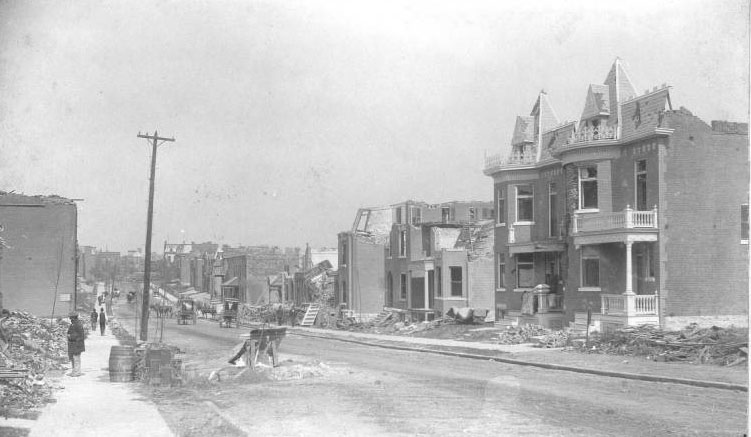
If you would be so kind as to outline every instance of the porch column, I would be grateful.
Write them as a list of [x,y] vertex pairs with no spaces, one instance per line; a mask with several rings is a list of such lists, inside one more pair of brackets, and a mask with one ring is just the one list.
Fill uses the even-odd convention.
[[429,286],[428,269],[426,265],[424,272],[424,309],[428,309],[430,308],[429,303]]
[[629,241],[625,243],[626,245],[626,285],[624,294],[628,295],[633,294],[632,275],[632,242]]

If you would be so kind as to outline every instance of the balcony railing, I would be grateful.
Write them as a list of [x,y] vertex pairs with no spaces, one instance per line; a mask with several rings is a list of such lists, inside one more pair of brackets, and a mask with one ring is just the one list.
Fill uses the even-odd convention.
[[485,170],[489,170],[514,165],[525,165],[534,164],[536,161],[536,148],[530,147],[522,151],[515,151],[505,157],[499,154],[487,156],[485,159]]
[[573,133],[566,143],[569,144],[598,141],[603,140],[612,140],[617,138],[617,131],[616,127],[606,126],[598,126],[596,127],[584,127]]
[[611,294],[603,294],[601,297],[601,314],[606,315],[634,316],[645,315],[658,315],[658,306],[657,295]]
[[575,213],[573,223],[573,233],[591,232],[620,229],[632,229],[636,228],[645,229],[658,229],[658,211],[656,205],[651,211],[636,211],[627,206],[625,210],[621,212],[605,213]]

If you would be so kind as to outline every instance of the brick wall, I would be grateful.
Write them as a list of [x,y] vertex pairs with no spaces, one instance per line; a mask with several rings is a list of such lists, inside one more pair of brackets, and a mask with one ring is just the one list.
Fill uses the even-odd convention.
[[676,131],[662,152],[665,165],[664,194],[660,202],[661,245],[665,247],[661,261],[665,275],[661,289],[664,317],[748,314],[748,246],[740,243],[740,205],[748,202],[749,173],[748,160],[748,136],[714,131],[704,122],[684,111],[668,112],[665,122]]
[[[41,206],[0,206],[0,219],[5,229],[2,236],[10,247],[3,250],[0,262],[0,290],[3,294],[3,304],[5,308],[29,311],[38,316],[66,316],[75,306],[76,218],[77,213],[75,204],[45,204]],[[71,295],[71,300],[67,302],[60,300],[61,295]]]
[[381,312],[385,304],[385,298],[386,286],[385,281],[384,244],[374,244],[356,240],[353,249],[352,284],[352,301],[348,308],[358,313],[368,314]]
[[490,258],[481,258],[474,261],[470,261],[467,266],[469,281],[469,306],[475,308],[488,310],[492,317],[488,320],[494,320],[495,309],[494,260]]

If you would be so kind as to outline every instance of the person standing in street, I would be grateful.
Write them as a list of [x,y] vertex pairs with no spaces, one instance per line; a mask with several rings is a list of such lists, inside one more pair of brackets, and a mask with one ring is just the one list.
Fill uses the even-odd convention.
[[91,331],[95,331],[96,329],[96,324],[98,319],[98,315],[96,311],[96,308],[93,308],[90,316],[91,324]]
[[104,307],[101,307],[100,310],[98,317],[100,327],[101,335],[103,336],[105,332],[106,316],[104,311]]
[[75,312],[71,312],[69,316],[71,323],[67,333],[68,347],[68,355],[72,365],[71,371],[67,376],[76,377],[81,376],[81,353],[85,351],[84,337],[85,337],[84,329],[78,318],[78,314]]

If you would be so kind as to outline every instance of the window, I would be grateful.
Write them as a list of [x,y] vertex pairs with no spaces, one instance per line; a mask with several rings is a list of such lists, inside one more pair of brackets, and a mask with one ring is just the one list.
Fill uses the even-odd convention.
[[635,196],[636,201],[635,204],[636,210],[645,211],[648,209],[647,194],[647,164],[646,160],[638,160],[635,164],[635,187],[636,191]]
[[599,255],[595,250],[587,247],[582,248],[581,267],[581,281],[582,287],[587,287],[596,288],[600,287],[599,274]]
[[747,242],[748,242],[749,238],[749,205],[744,203],[741,207],[741,240]]
[[445,223],[449,222],[450,218],[450,207],[443,207],[442,206],[441,211],[442,222]]
[[477,218],[476,212],[476,208],[474,207],[470,207],[469,210],[469,220],[471,221],[475,221]]
[[506,219],[505,218],[505,190],[503,187],[499,187],[497,194],[497,209],[496,207],[497,215],[497,224],[505,224]]
[[411,211],[412,211],[412,217],[411,215],[412,224],[415,225],[419,225],[421,222],[421,209],[417,207],[413,207]]
[[442,296],[442,271],[441,267],[436,267],[436,296],[439,296],[438,297]]
[[559,224],[558,221],[557,198],[557,188],[555,183],[549,183],[549,206],[548,204],[549,212],[549,237],[556,237],[560,236]]
[[342,301],[343,303],[347,303],[348,293],[347,285],[346,281],[343,281],[342,284]]
[[347,262],[347,244],[346,242],[342,242],[341,258],[340,263],[342,265],[346,266]]
[[461,297],[462,295],[463,282],[462,279],[462,267],[454,266],[450,267],[451,291],[451,296],[454,297],[458,296]]
[[505,288],[505,254],[499,252],[498,257],[498,269],[497,288]]
[[407,274],[405,273],[401,273],[400,276],[400,296],[401,300],[406,300],[407,298]]
[[406,230],[403,230],[399,232],[399,256],[402,257],[406,257],[406,245],[407,241]]
[[397,207],[396,210],[396,222],[397,224],[401,224],[403,223],[402,218],[402,207]]
[[598,209],[597,188],[597,166],[589,166],[579,169],[579,209]]
[[516,222],[532,222],[534,215],[533,207],[534,191],[533,186],[528,184],[529,185],[516,185],[516,192],[517,205],[516,216]]
[[394,297],[394,291],[393,276],[391,272],[388,272],[387,279],[387,283],[389,300],[392,300]]
[[534,288],[534,253],[523,253],[521,254],[517,254],[517,288]]

